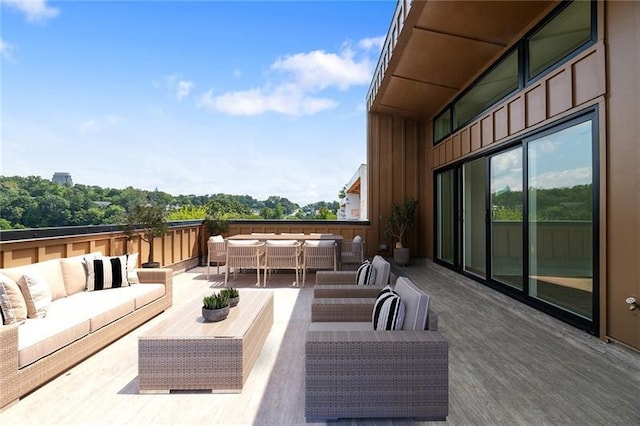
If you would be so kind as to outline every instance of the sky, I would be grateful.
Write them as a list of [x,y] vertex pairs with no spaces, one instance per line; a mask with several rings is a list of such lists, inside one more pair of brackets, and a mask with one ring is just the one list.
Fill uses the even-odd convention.
[[302,205],[320,201],[333,201],[366,159],[366,95],[395,7],[396,1],[231,1],[92,1],[0,0],[0,120],[0,175],[52,177],[55,172],[70,172],[74,183],[121,189],[129,186],[147,190],[157,189],[173,195],[201,195],[222,193],[251,196],[262,201],[273,194]]

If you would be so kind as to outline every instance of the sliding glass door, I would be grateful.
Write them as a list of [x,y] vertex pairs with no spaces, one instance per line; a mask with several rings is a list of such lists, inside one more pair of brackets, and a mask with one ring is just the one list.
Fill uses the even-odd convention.
[[594,199],[593,184],[592,121],[586,121],[527,142],[528,177],[529,296],[533,297],[586,318],[592,319],[593,289],[593,215]]
[[594,328],[597,317],[596,279],[597,251],[597,210],[598,200],[596,175],[594,113],[586,115],[541,131],[514,143],[510,146],[453,166],[436,174],[436,259],[505,292],[571,321]]

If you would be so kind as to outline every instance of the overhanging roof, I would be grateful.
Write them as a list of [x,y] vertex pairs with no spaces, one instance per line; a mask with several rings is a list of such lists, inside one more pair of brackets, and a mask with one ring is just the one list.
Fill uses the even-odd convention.
[[[369,111],[401,115],[423,119],[430,118],[435,114],[475,77],[505,51],[507,47],[524,34],[556,1],[414,1],[406,14],[403,27],[391,52],[386,70],[379,66],[374,77],[374,83],[380,72],[384,73],[378,90],[369,93]],[[386,42],[392,37],[397,20],[395,16]]]

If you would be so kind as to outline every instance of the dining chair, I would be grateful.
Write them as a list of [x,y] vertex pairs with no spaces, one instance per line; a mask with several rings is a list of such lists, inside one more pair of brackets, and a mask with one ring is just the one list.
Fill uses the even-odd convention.
[[263,286],[266,288],[267,272],[270,276],[273,270],[282,269],[291,269],[295,270],[295,280],[292,286],[298,286],[299,280],[299,275],[302,264],[301,254],[302,255],[301,243],[295,240],[266,240],[265,251]]
[[233,267],[234,279],[239,269],[256,269],[257,279],[256,286],[260,286],[260,269],[263,263],[265,243],[257,240],[229,240],[227,243],[225,272],[225,280],[224,285],[227,286],[230,269]]
[[364,261],[364,241],[362,237],[357,234],[352,240],[348,240],[342,241],[341,248],[341,259],[342,265],[354,264],[359,265]]
[[210,267],[212,263],[215,263],[217,268],[217,274],[220,275],[220,265],[226,263],[226,243],[221,235],[217,235],[215,236],[211,236],[208,241],[207,273],[207,280],[209,280],[210,272]]
[[336,242],[332,240],[307,240],[303,246],[303,278],[302,283],[305,287],[307,270],[312,269],[316,270],[323,269],[337,270]]

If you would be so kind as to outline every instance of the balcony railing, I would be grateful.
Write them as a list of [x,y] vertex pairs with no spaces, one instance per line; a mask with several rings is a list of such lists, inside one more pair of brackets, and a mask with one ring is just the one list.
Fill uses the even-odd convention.
[[374,100],[378,93],[390,61],[399,36],[403,28],[406,19],[411,9],[413,0],[398,0],[394,14],[380,54],[367,95],[367,106],[369,110],[372,107]]

